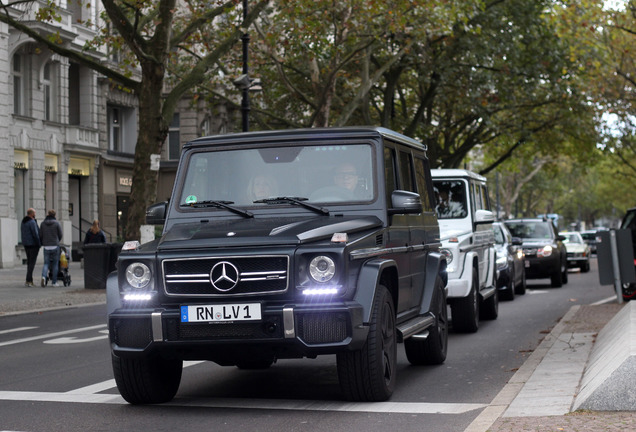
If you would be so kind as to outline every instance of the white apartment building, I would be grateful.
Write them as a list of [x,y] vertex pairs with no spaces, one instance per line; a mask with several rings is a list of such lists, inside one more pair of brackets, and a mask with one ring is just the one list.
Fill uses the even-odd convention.
[[[134,95],[116,90],[109,80],[90,69],[52,52],[26,35],[0,22],[0,204],[0,269],[22,265],[26,257],[21,243],[20,224],[29,206],[36,210],[38,224],[43,221],[48,209],[55,209],[64,232],[63,243],[70,247],[73,260],[80,259],[82,239],[94,219],[99,219],[109,242],[122,241],[132,180],[132,169],[138,130],[138,103]],[[184,100],[172,121],[168,140],[163,147],[157,194],[158,201],[169,197],[181,148],[184,142],[199,136],[226,132],[229,116],[223,106],[212,109],[201,104],[193,109],[190,100]],[[65,44],[79,51],[86,41],[94,37],[96,30],[78,23],[87,21],[98,22],[100,2],[80,6],[76,2],[62,1],[62,20],[53,27],[34,20],[40,2],[21,4],[22,10],[15,9],[15,15],[46,35],[58,31]],[[108,53],[95,53],[104,61]]]

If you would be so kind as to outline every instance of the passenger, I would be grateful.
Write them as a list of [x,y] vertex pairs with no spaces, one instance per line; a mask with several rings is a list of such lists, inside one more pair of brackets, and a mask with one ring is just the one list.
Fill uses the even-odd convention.
[[266,175],[255,175],[250,181],[248,185],[248,197],[251,202],[267,198],[275,197],[278,192],[278,189],[276,181],[273,177]]

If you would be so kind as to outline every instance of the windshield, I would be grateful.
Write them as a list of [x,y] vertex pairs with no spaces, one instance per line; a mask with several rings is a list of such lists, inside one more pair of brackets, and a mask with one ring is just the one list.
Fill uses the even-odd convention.
[[581,237],[578,233],[561,233],[565,238],[564,243],[579,244],[583,243],[583,241]]
[[524,239],[532,238],[533,239],[551,239],[551,232],[548,224],[552,222],[522,222],[518,223],[514,222],[506,222],[506,225],[513,237],[518,237]]
[[337,145],[274,147],[269,148],[220,150],[193,153],[188,161],[186,174],[179,200],[180,207],[194,206],[198,203],[213,201],[228,204],[237,207],[279,205],[298,205],[299,201],[310,203],[333,202],[351,202],[370,201],[374,195],[372,146],[365,144]]
[[459,219],[467,217],[467,206],[465,190],[466,183],[461,180],[434,180],[434,190],[436,201],[436,205],[435,209],[438,219]]

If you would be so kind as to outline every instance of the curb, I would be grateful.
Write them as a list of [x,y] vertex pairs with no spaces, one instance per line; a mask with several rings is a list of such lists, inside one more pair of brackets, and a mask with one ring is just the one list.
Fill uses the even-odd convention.
[[463,432],[486,432],[505,412],[537,368],[566,327],[566,323],[571,320],[580,308],[580,305],[575,305],[570,308],[568,312],[564,315],[529,357],[492,401],[473,421]]

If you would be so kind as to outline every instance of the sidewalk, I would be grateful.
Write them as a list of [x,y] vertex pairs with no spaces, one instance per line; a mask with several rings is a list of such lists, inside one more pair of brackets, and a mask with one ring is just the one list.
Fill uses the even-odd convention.
[[33,273],[35,287],[25,287],[26,265],[18,266],[12,269],[0,269],[0,317],[20,313],[40,311],[81,305],[86,304],[105,303],[106,299],[105,290],[99,289],[84,289],[84,270],[79,262],[70,262],[69,267],[69,273],[71,277],[71,284],[67,286],[51,287],[50,285],[44,288],[40,286],[42,264],[37,264]]
[[608,304],[573,306],[546,337],[485,410],[471,424],[465,432],[518,432],[529,431],[538,432],[559,431],[572,432],[576,431],[595,432],[636,430],[636,412],[628,411],[591,411],[583,410],[570,412],[580,388],[581,380],[598,334],[612,318],[626,305],[613,302]]

